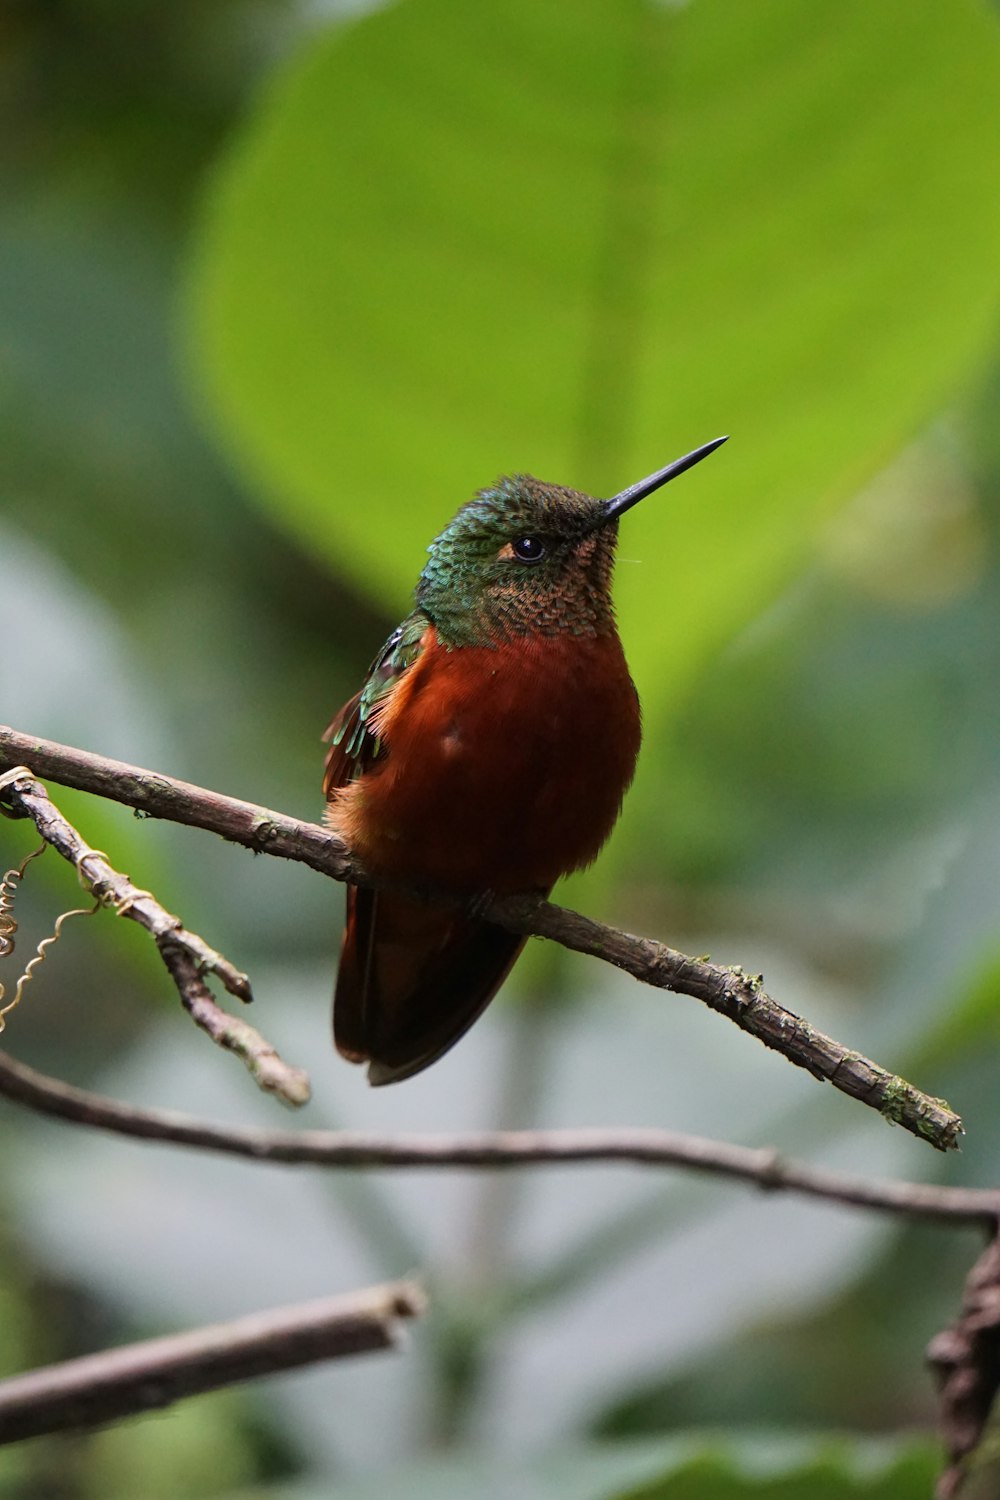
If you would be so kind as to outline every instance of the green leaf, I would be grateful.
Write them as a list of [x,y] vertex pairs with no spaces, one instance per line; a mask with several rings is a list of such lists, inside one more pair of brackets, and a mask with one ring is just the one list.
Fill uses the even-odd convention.
[[101,1429],[90,1438],[81,1492],[89,1500],[127,1500],[141,1492],[146,1500],[206,1500],[252,1478],[260,1454],[254,1451],[260,1417],[249,1406],[245,1393],[229,1389],[201,1395],[157,1414],[155,1419],[121,1421]]
[[[708,1437],[675,1436],[660,1442],[621,1444],[576,1443],[527,1461],[457,1454],[443,1459],[418,1461],[338,1486],[338,1500],[463,1500],[470,1495],[489,1495],[491,1500],[927,1500],[938,1465],[929,1444],[900,1445],[815,1438],[772,1438],[752,1434],[736,1440]],[[314,1492],[307,1482],[303,1486],[235,1495],[228,1500],[312,1500]],[[641,1486],[622,1491],[621,1485]]]
[[627,519],[622,548],[617,594],[623,634],[651,723],[673,708],[713,652],[768,601],[806,552],[818,520],[881,465],[952,394],[989,347],[1000,297],[1000,209],[994,144],[1000,130],[1000,43],[994,21],[979,0],[853,0],[811,6],[792,0],[702,0],[685,7],[634,0],[594,0],[555,9],[520,0],[458,6],[447,0],[408,0],[313,39],[262,100],[211,182],[193,260],[190,304],[193,353],[208,413],[271,513],[323,557],[402,612],[428,541],[474,488],[514,468],[607,494],[723,430],[734,434],[728,448]]
[[853,1454],[849,1445],[828,1441],[825,1454],[800,1463],[783,1463],[777,1454],[772,1465],[742,1462],[737,1458],[710,1453],[672,1468],[650,1484],[611,1495],[606,1500],[863,1500],[926,1500],[939,1466],[929,1447],[916,1447],[897,1460],[881,1461],[863,1453]]
[[984,1047],[995,1044],[1000,1025],[1000,961],[995,952],[990,952],[977,969],[954,1005],[940,1011],[939,1017],[922,1038],[915,1056],[915,1064],[939,1067],[971,1052],[980,1054]]

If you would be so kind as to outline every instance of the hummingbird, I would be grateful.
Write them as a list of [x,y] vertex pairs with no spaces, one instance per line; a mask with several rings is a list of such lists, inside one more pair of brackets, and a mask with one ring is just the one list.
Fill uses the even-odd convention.
[[[412,1077],[443,1056],[476,1021],[504,981],[526,941],[482,917],[492,899],[530,891],[546,897],[558,878],[592,863],[614,826],[633,777],[641,739],[640,706],[615,623],[611,588],[619,519],[638,502],[709,455],[727,439],[712,440],[607,500],[521,474],[503,477],[465,503],[433,543],[415,591],[414,609],[384,642],[361,687],[328,725],[324,788],[327,821],[373,876],[393,882],[392,890],[349,886],[333,1017],[335,1046],[348,1061],[368,1064],[368,1082],[377,1087]],[[423,894],[448,894],[451,906],[428,904]]]

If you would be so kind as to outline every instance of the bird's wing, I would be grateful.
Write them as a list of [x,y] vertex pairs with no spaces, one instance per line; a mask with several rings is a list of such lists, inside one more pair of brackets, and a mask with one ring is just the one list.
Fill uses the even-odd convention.
[[[369,668],[363,687],[339,710],[322,737],[330,742],[323,783],[324,796],[329,800],[336,790],[359,777],[387,751],[377,731],[377,712],[387,704],[395,688],[420,656],[429,620],[418,610],[393,631]],[[372,972],[379,892],[348,885],[346,895],[346,913],[337,986],[336,1044],[343,1055],[358,1062],[368,1058],[365,1019]]]
[[333,791],[359,776],[384,752],[374,721],[377,710],[384,705],[399,681],[420,656],[429,620],[418,610],[394,630],[371,665],[362,688],[341,709],[324,732],[323,739],[330,742],[323,783],[324,795],[328,798]]
[[[398,892],[348,886],[345,924],[334,1006],[334,1027],[337,1050],[354,1062],[368,1061],[372,1084],[396,1082],[422,1070],[453,1045],[485,1008],[515,960],[526,939],[455,910],[430,906]],[[323,736],[331,741],[323,788],[327,797],[371,768],[389,749],[378,737],[379,711],[423,651],[429,620],[418,611],[392,633],[372,665],[361,690],[338,713]]]

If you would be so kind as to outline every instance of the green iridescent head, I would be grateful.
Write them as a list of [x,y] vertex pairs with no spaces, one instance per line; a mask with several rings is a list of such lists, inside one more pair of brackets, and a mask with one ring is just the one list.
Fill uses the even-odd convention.
[[725,439],[716,439],[606,501],[524,475],[505,476],[467,502],[433,543],[416,591],[416,604],[436,623],[440,639],[448,646],[496,645],[517,635],[570,633],[591,636],[610,633],[614,628],[611,586],[619,517],[631,506],[715,450]]

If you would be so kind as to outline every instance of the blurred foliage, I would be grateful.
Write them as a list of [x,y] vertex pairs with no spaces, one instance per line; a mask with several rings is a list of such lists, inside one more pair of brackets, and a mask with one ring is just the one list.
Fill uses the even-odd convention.
[[[273,513],[316,551],[401,608],[421,549],[456,501],[513,463],[606,494],[723,428],[735,434],[733,447],[628,526],[622,547],[647,559],[644,569],[622,568],[616,597],[648,719],[659,726],[716,649],[767,602],[805,550],[816,521],[886,460],[988,349],[998,308],[999,217],[994,154],[981,148],[1000,128],[1000,56],[994,24],[978,3],[803,6],[795,0],[704,1],[679,10],[638,0],[592,0],[564,14],[520,0],[471,7],[412,0],[311,45],[272,90],[213,183],[195,279],[196,341],[224,431]],[[641,777],[626,827],[655,815],[660,785]],[[662,559],[669,588],[651,587],[649,559]]]
[[[1000,584],[1000,148],[1000,31],[983,3],[590,0],[575,8],[405,0],[379,8],[255,0],[157,6],[149,0],[14,0],[0,15],[0,589],[5,607],[0,718],[309,816],[318,810],[319,731],[405,605],[427,541],[472,488],[513,467],[606,493],[723,429],[734,441],[702,469],[630,519],[617,583],[623,633],[646,706],[647,742],[604,897],[629,925],[767,972],[781,998],[958,1105],[971,1129],[961,1159],[939,1161],[703,1016],[567,959],[561,982],[573,1004],[495,1009],[432,1078],[374,1098],[326,1052],[337,899],[308,875],[82,797],[59,797],[82,831],[255,977],[260,1026],[315,1075],[314,1123],[422,1129],[494,1124],[663,1123],[820,1155],[852,1170],[996,1183],[1000,746],[996,710]],[[186,1158],[38,1126],[5,1108],[0,1184],[2,1371],[425,1266],[436,1311],[402,1356],[214,1396],[114,1430],[0,1449],[0,1494],[15,1500],[171,1495],[236,1500],[488,1495],[526,1500],[926,1496],[937,1459],[924,1443],[838,1440],[825,1433],[908,1434],[934,1418],[920,1350],[958,1305],[969,1237],[610,1172],[482,1179],[314,1178]],[[107,915],[67,935],[4,1037],[19,1053],[64,1076],[205,1114],[273,1120],[230,1063],[187,1034],[144,935]],[[18,900],[27,953],[75,889],[71,872],[43,860]],[[27,829],[2,824],[0,867],[28,851]]]
[[928,1494],[935,1469],[928,1457],[922,1455],[912,1460],[908,1459],[877,1479],[866,1481],[834,1461],[821,1461],[773,1480],[743,1477],[722,1459],[711,1457],[649,1486],[623,1494],[616,1500],[741,1500],[755,1496],[759,1500],[842,1500],[855,1496],[866,1496],[873,1500],[915,1500]]
[[[853,1431],[874,1433],[897,1430],[918,1414],[933,1422],[933,1401],[923,1364],[922,1325],[943,1326],[955,1313],[954,1287],[960,1283],[974,1247],[974,1235],[957,1236],[945,1245],[932,1229],[908,1226],[892,1234],[860,1278],[825,1300],[818,1298],[808,1313],[791,1317],[780,1310],[750,1322],[736,1339],[709,1349],[664,1382],[648,1385],[618,1399],[593,1425],[596,1436],[619,1439],[697,1420],[700,1413],[711,1408],[722,1426],[739,1423],[749,1406],[782,1413],[786,1421],[805,1430],[818,1426],[832,1406],[838,1409],[841,1421]],[[855,1363],[859,1347],[866,1347],[866,1379],[856,1381]]]
[[[936,1455],[927,1444],[914,1443],[905,1448],[846,1443],[842,1440],[804,1438],[790,1441],[770,1435],[738,1438],[716,1435],[700,1441],[612,1445],[580,1444],[522,1464],[502,1462],[488,1470],[467,1459],[431,1460],[384,1474],[374,1483],[350,1483],[337,1489],[338,1500],[449,1500],[464,1500],[471,1494],[488,1494],[492,1500],[926,1500],[936,1469]],[[319,1492],[306,1486],[239,1492],[229,1500],[318,1500]],[[606,1488],[613,1474],[625,1480],[629,1488]]]

